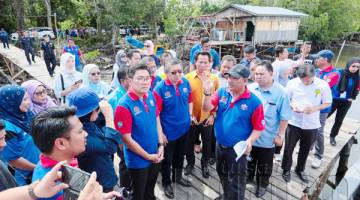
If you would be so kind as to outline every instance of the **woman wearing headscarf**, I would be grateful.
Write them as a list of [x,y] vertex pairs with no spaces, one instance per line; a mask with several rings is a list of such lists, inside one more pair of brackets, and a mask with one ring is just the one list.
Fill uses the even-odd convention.
[[344,69],[340,70],[340,80],[333,97],[332,109],[328,116],[329,118],[336,110],[337,112],[335,118],[335,122],[331,130],[330,137],[330,144],[334,146],[337,144],[335,138],[339,131],[343,121],[348,111],[351,106],[353,100],[355,100],[359,92],[360,88],[359,77],[360,61],[360,57],[351,57],[347,63]]
[[119,85],[120,84],[118,79],[117,74],[118,70],[123,68],[127,68],[127,60],[128,62],[127,56],[125,51],[121,49],[121,50],[118,51],[115,57],[115,64],[113,66],[113,77],[112,81],[111,86],[112,89],[116,89]]
[[21,86],[25,88],[30,98],[31,102],[30,110],[34,115],[48,108],[57,106],[57,104],[55,100],[48,96],[47,92],[47,88],[44,84],[39,81],[35,80],[31,80],[24,82]]
[[23,87],[12,85],[7,85],[0,88],[0,118],[5,121],[5,125],[7,144],[2,153],[3,160],[15,169],[15,178],[18,185],[25,185],[31,183],[31,176],[36,164],[39,160],[40,151],[35,145],[30,133],[30,126],[33,115],[29,110],[31,103],[29,96]]
[[72,54],[68,53],[64,53],[61,55],[60,62],[60,71],[59,75],[56,76],[55,83],[55,93],[56,97],[60,99],[62,104],[66,104],[67,100],[67,95],[74,90],[80,87],[80,86],[82,82],[82,74],[79,72],[75,70],[75,58]]
[[150,40],[146,40],[144,43],[145,53],[144,51],[145,55],[150,56],[154,59],[157,67],[160,67],[160,60],[155,54],[154,49],[155,51],[154,47],[154,43]]
[[98,66],[94,64],[88,64],[84,67],[82,75],[83,77],[83,86],[86,87],[87,87],[94,92],[101,98],[106,98],[106,100],[108,96],[111,91],[111,87],[106,83],[101,81],[101,74],[100,70]]

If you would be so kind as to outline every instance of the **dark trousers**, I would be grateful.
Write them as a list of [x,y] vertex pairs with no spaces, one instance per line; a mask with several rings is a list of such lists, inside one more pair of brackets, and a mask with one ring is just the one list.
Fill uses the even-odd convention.
[[177,139],[173,141],[169,141],[169,143],[165,146],[164,153],[164,159],[161,164],[162,182],[163,186],[167,186],[171,184],[171,178],[170,180],[171,170],[172,172],[172,178],[175,182],[175,179],[181,178],[182,174],[183,165],[184,161],[184,157],[186,152],[187,138],[187,134],[184,134],[184,135]]
[[224,148],[217,144],[216,149],[216,169],[222,185],[224,193],[224,200],[240,200],[244,199],[245,195],[246,184],[247,170],[247,163],[246,155],[244,155],[235,162],[236,154],[232,147],[228,148]]
[[1,40],[3,44],[4,49],[5,48],[9,48],[9,44],[8,39],[1,39]]
[[128,168],[126,166],[125,162],[124,155],[123,151],[118,148],[117,153],[121,160],[120,159],[119,168],[119,173],[120,185],[121,187],[125,187],[128,190],[130,190],[131,186],[131,182],[130,175]]
[[130,200],[156,200],[155,194],[154,191],[158,174],[160,166],[160,164],[156,164],[154,163],[149,166],[150,167],[139,169],[129,169],[131,179],[131,183],[132,193]]
[[188,135],[188,141],[186,155],[187,164],[191,166],[195,166],[195,159],[194,146],[200,132],[201,135],[202,145],[202,152],[201,165],[202,167],[207,166],[211,153],[211,149],[212,133],[213,126],[206,126],[205,127],[203,123],[199,125],[191,125]]
[[285,137],[285,146],[283,158],[282,163],[282,169],[285,171],[290,171],[291,169],[292,163],[292,159],[293,151],[298,141],[300,140],[300,147],[298,156],[297,161],[297,165],[295,170],[300,172],[304,171],[306,163],[307,158],[311,148],[316,139],[318,129],[310,129],[306,130],[289,124],[287,130]]
[[27,60],[29,64],[31,64],[30,55],[29,54],[33,55],[32,56],[32,61],[36,62],[35,61],[35,54],[32,48],[29,48],[24,50],[25,51],[25,55]]
[[211,148],[211,156],[209,157],[214,158],[215,158],[216,150],[216,142],[215,131],[213,127],[212,129],[212,133]]
[[248,170],[247,170],[249,179],[250,178],[252,178],[256,175],[257,186],[266,187],[269,185],[269,180],[271,176],[272,172],[273,164],[273,156],[275,151],[275,147],[273,148],[267,148],[257,147],[253,146],[252,149],[251,154],[250,154],[252,159],[253,160],[248,163]]
[[333,99],[332,107],[331,111],[328,116],[329,117],[336,111],[335,121],[331,130],[330,137],[334,137],[335,138],[338,134],[343,121],[348,111],[351,106],[352,102],[347,100],[345,100]]
[[47,69],[49,73],[49,75],[53,75],[56,65],[56,60],[55,56],[51,56],[53,57],[45,57],[44,59]]
[[276,154],[280,154],[281,152],[281,148],[282,150],[283,145],[279,146],[275,146],[275,150],[274,153]]

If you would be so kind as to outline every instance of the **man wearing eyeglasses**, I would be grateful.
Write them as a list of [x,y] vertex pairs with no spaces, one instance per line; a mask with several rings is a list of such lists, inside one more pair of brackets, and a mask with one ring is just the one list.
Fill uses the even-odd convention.
[[116,128],[121,134],[124,145],[124,154],[126,166],[129,169],[131,182],[132,194],[131,200],[156,200],[154,190],[160,165],[159,164],[163,159],[164,149],[163,134],[158,111],[159,105],[154,96],[150,91],[151,78],[150,71],[146,65],[140,64],[129,68],[128,74],[129,80],[129,89],[126,95],[120,101],[116,109],[114,119]]
[[175,197],[170,177],[171,173],[171,166],[172,168],[172,177],[173,181],[185,187],[190,187],[191,183],[183,178],[182,177],[182,171],[187,142],[187,135],[189,127],[190,127],[191,119],[190,113],[192,113],[192,100],[191,89],[189,81],[183,78],[183,73],[181,63],[178,59],[172,59],[167,62],[164,69],[167,78],[159,83],[154,90],[155,97],[159,103],[160,107],[159,106],[161,124],[165,135],[164,139],[165,145],[164,159],[162,163],[162,182],[165,194],[168,198],[172,199]]
[[196,71],[188,73],[185,77],[190,83],[192,90],[193,105],[192,120],[192,124],[189,130],[187,153],[186,152],[187,165],[185,171],[185,175],[189,175],[193,172],[195,163],[195,158],[194,149],[195,143],[198,139],[201,133],[202,144],[202,155],[201,162],[202,176],[205,178],[209,178],[209,172],[208,165],[211,154],[212,131],[214,119],[214,115],[209,112],[202,111],[204,85],[202,83],[202,78],[209,77],[213,82],[214,86],[213,91],[217,90],[219,86],[219,81],[216,75],[210,72],[211,68],[212,58],[210,52],[199,52],[195,57],[195,61]]

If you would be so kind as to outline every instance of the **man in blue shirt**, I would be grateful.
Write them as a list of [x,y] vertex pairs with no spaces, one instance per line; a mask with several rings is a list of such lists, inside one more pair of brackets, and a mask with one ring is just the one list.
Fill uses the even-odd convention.
[[187,133],[189,129],[191,121],[192,105],[191,89],[189,81],[183,77],[181,62],[177,58],[166,63],[164,68],[167,79],[160,82],[156,87],[154,91],[155,99],[159,102],[160,118],[163,130],[167,143],[164,154],[164,159],[162,163],[162,183],[164,187],[164,191],[166,196],[171,199],[175,198],[171,182],[171,166],[172,168],[172,173],[173,181],[185,187],[190,187],[191,183],[183,178],[182,177],[182,171],[187,144]]
[[119,69],[117,72],[117,80],[119,80],[119,85],[114,91],[110,93],[109,98],[108,96],[109,100],[108,101],[114,112],[116,108],[118,103],[123,96],[125,95],[127,90],[129,86],[126,70],[127,69]]
[[27,32],[23,32],[23,36],[21,38],[20,42],[23,49],[25,53],[25,55],[30,66],[31,64],[31,62],[29,54],[33,55],[32,56],[32,60],[35,64],[35,54],[33,50],[32,44],[32,40],[29,36],[29,33]]
[[257,65],[255,71],[255,82],[248,86],[250,91],[257,95],[262,102],[264,109],[266,126],[260,137],[254,142],[251,154],[252,160],[248,164],[248,181],[251,181],[256,174],[257,187],[256,188],[255,196],[259,198],[263,196],[266,192],[266,187],[268,186],[270,177],[272,173],[274,150],[275,152],[275,146],[281,146],[284,138],[288,122],[291,116],[291,110],[289,98],[284,88],[278,83],[273,80],[273,69],[271,63],[267,61],[263,61]]
[[219,70],[220,62],[220,57],[218,53],[213,49],[211,48],[210,39],[207,37],[205,37],[201,39],[201,48],[197,47],[194,51],[193,55],[190,58],[190,72],[194,70],[195,68],[195,57],[197,53],[202,52],[208,52],[211,54],[212,60],[212,69],[217,70]]
[[139,64],[129,68],[128,74],[130,87],[128,92],[120,101],[116,109],[114,118],[116,129],[121,133],[124,144],[124,155],[126,165],[130,172],[132,191],[132,200],[156,200],[154,192],[159,168],[159,164],[163,158],[164,148],[163,135],[158,110],[159,106],[155,99],[153,94],[149,92],[151,83],[151,75],[147,65]]
[[9,37],[8,33],[3,29],[5,28],[1,28],[0,33],[0,40],[2,41],[4,49],[7,47],[9,50],[9,44],[8,39],[9,41]]
[[240,65],[241,64],[248,68],[249,69],[250,69],[250,65],[251,61],[255,59],[259,60],[258,56],[257,58],[256,55],[256,50],[254,46],[249,45],[244,48],[244,58],[240,61]]
[[[228,78],[228,87],[220,89],[212,95],[210,92],[213,86],[212,82],[207,79],[203,79],[204,93],[203,111],[207,111],[211,110],[216,113],[215,124],[215,134],[217,141],[216,155],[217,154],[216,168],[221,181],[224,193],[224,197],[219,197],[215,199],[244,199],[246,184],[246,173],[247,163],[246,154],[250,154],[253,144],[259,137],[265,126],[264,114],[263,107],[259,98],[247,89],[246,84],[250,73],[249,69],[239,63],[233,67],[227,74]],[[245,153],[235,153],[234,146],[240,142],[244,145]]]

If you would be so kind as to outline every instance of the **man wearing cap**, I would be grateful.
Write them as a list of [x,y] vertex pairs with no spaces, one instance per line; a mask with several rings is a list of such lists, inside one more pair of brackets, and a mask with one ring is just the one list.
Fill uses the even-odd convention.
[[308,179],[304,172],[306,164],[311,147],[316,139],[319,127],[321,127],[319,118],[321,110],[326,108],[331,104],[332,100],[331,92],[329,86],[325,81],[315,77],[315,69],[313,65],[307,64],[303,64],[298,67],[297,72],[297,78],[290,80],[287,85],[286,89],[290,99],[290,103],[292,110],[292,116],[288,123],[289,123],[285,137],[285,146],[282,164],[283,173],[282,176],[286,182],[290,182],[291,178],[290,169],[291,171],[293,151],[298,141],[300,141],[300,145],[295,172],[297,175],[303,182],[308,183]]
[[70,53],[75,56],[75,67],[77,71],[82,72],[82,66],[81,61],[84,65],[86,63],[84,57],[84,56],[79,48],[75,43],[73,39],[68,39],[68,45],[63,47],[63,53],[67,52]]
[[[118,179],[115,172],[112,158],[118,147],[121,143],[120,134],[115,130],[113,116],[113,111],[109,103],[105,101],[100,101],[99,97],[94,92],[87,88],[80,88],[70,93],[68,98],[70,106],[74,106],[77,108],[76,115],[83,125],[83,129],[88,133],[88,137],[86,139],[86,150],[78,156],[79,166],[81,169],[90,173],[94,171],[97,173],[97,179],[102,186],[105,192],[110,192],[117,183]],[[95,122],[98,117],[100,111],[104,116],[106,125],[103,127],[98,127]]]
[[[224,193],[223,197],[219,197],[215,199],[244,199],[246,184],[246,178],[247,160],[246,155],[250,154],[253,144],[259,137],[265,126],[264,113],[262,104],[259,98],[247,89],[246,84],[250,73],[249,69],[239,63],[231,69],[226,75],[228,76],[228,88],[220,88],[216,93],[212,94],[213,88],[212,82],[208,79],[203,79],[204,91],[204,100],[203,107],[204,111],[208,111],[212,110],[216,112],[215,125],[215,134],[217,141],[216,155],[217,153],[216,168],[217,172],[220,178]],[[233,148],[240,141],[245,142],[245,153],[242,155],[237,155]]]
[[273,81],[273,68],[270,62],[266,61],[263,61],[256,65],[255,72],[255,83],[248,85],[249,90],[259,97],[264,107],[266,126],[260,137],[255,141],[250,155],[252,159],[248,164],[248,181],[251,181],[256,175],[256,191],[255,193],[256,197],[262,197],[266,192],[266,188],[269,184],[269,180],[272,173],[273,162],[273,158],[275,150],[275,146],[282,146],[286,128],[291,115],[290,101],[284,87],[283,87],[277,82]]
[[121,134],[124,145],[123,149],[126,165],[130,173],[132,193],[131,200],[156,200],[154,190],[160,165],[159,164],[163,158],[164,149],[163,136],[158,110],[159,106],[153,94],[150,92],[151,76],[150,72],[147,66],[142,64],[138,64],[129,68],[128,73],[130,87],[126,95],[120,101],[115,112],[115,127]]
[[204,87],[202,81],[205,77],[210,78],[214,86],[213,88],[214,92],[218,87],[219,83],[218,79],[216,75],[210,73],[211,67],[211,56],[209,52],[199,52],[195,57],[196,70],[189,73],[184,76],[190,83],[192,91],[193,109],[192,116],[192,124],[189,130],[187,151],[186,155],[187,165],[185,171],[185,175],[191,174],[194,168],[195,162],[194,146],[201,133],[202,147],[202,155],[201,162],[202,176],[207,179],[210,175],[208,166],[211,155],[212,130],[213,129],[214,115],[209,112],[206,112],[202,109],[204,93]]
[[256,50],[254,46],[249,45],[244,48],[244,58],[240,61],[240,65],[241,64],[249,69],[250,67],[250,65],[251,61],[255,59],[260,60],[257,56],[256,58]]
[[[331,61],[335,54],[330,50],[320,50],[315,56],[315,64],[318,68],[316,70],[316,76],[321,79],[327,82],[331,89],[332,95],[333,97],[336,92],[336,87],[335,87],[338,83],[340,78],[340,74],[336,68],[332,66]],[[325,109],[321,110],[320,115],[320,122],[321,126],[318,130],[317,137],[315,143],[315,151],[314,158],[312,164],[312,168],[317,168],[321,165],[324,152],[324,129],[326,121],[328,115],[331,111],[331,105]]]

